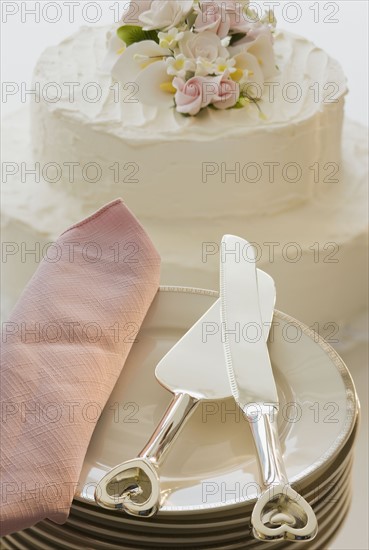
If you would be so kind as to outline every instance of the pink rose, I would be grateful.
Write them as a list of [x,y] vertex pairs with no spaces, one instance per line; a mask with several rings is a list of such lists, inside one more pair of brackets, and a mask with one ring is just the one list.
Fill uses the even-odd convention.
[[173,86],[176,88],[175,99],[177,111],[183,114],[195,115],[203,108],[214,102],[220,100],[218,94],[220,79],[219,77],[204,77],[199,76],[190,78],[186,83],[183,79],[177,77],[173,79]]
[[244,28],[244,32],[246,32],[246,36],[240,40],[235,43],[235,47],[243,44],[247,44],[256,40],[259,36],[264,35],[269,39],[272,45],[274,41],[273,35],[269,26],[258,22],[257,23],[249,24],[249,26]]
[[219,100],[213,101],[214,106],[219,109],[226,109],[234,106],[237,102],[239,98],[240,92],[239,88],[239,84],[230,79],[228,79],[226,75],[223,75],[218,87],[218,92]]
[[221,39],[227,36],[230,29],[230,20],[226,11],[225,2],[219,2],[212,0],[207,0],[200,3],[200,12],[195,21],[195,30],[198,32],[206,31],[211,31],[217,34]]
[[269,26],[265,24],[256,24],[254,25],[253,25],[248,34],[248,38],[252,40],[256,40],[260,35],[264,35],[269,39],[272,44],[274,43],[274,39],[273,35]]
[[267,35],[273,43],[273,36],[270,27],[266,21],[247,15],[242,4],[234,0],[224,0],[226,7],[226,11],[228,15],[230,23],[230,29],[231,33],[245,33],[247,36],[236,42],[236,44],[249,42],[256,39],[261,34]]
[[244,11],[244,7],[242,3],[236,0],[219,0],[223,2],[229,21],[230,26],[230,30],[234,32],[242,32],[249,24],[247,16]]
[[128,5],[125,7],[122,19],[122,22],[126,25],[131,25],[138,26],[142,27],[143,25],[139,18],[141,14],[149,10],[152,4],[152,0],[130,0]]

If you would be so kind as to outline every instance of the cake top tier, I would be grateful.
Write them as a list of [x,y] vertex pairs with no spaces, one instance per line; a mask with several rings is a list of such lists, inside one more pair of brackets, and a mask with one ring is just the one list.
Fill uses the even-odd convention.
[[[178,112],[175,103],[175,95],[161,81],[163,74],[156,66],[160,64],[167,69],[170,64],[162,59],[151,63],[143,70],[139,68],[137,78],[132,76],[132,68],[142,63],[142,54],[137,51],[126,59],[130,49],[148,47],[164,49],[154,41],[139,41],[122,51],[112,48],[112,42],[119,39],[115,29],[82,27],[78,32],[58,45],[47,49],[42,55],[35,72],[35,81],[40,82],[42,91],[53,82],[61,84],[58,101],[47,101],[49,111],[63,111],[64,115],[107,127],[116,134],[134,140],[182,139],[205,140],[215,139],[219,136],[234,136],[298,124],[337,103],[347,91],[346,80],[340,65],[325,52],[306,39],[281,30],[274,32],[273,43],[265,50],[261,49],[261,54],[273,54],[273,76],[267,77],[260,83],[250,81],[243,106],[222,108],[220,104],[202,108],[195,116]],[[259,35],[254,41],[257,49],[266,37],[266,33]],[[146,102],[148,94],[156,101]],[[204,78],[220,79],[220,75]],[[167,75],[174,80],[177,76]],[[245,46],[250,49],[248,41]]]

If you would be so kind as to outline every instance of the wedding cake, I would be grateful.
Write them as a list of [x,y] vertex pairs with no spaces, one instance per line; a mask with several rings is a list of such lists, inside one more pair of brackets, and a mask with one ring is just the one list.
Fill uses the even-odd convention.
[[[344,100],[348,88],[340,64],[308,40],[277,28],[272,13],[257,18],[246,2],[174,0],[162,2],[143,0],[127,11],[116,29],[84,27],[58,45],[48,48],[42,55],[33,74],[40,94],[32,106],[30,120],[24,112],[7,122],[10,137],[5,147],[6,178],[2,202],[4,253],[3,273],[8,308],[13,304],[42,257],[53,252],[51,244],[63,229],[120,195],[149,232],[162,257],[162,284],[218,288],[218,255],[231,252],[218,249],[223,233],[242,235],[255,245],[260,266],[273,276],[279,289],[277,307],[309,324],[332,342],[339,342],[350,321],[364,308],[367,258],[365,130],[355,123],[343,122]],[[346,284],[353,282],[346,295]]]

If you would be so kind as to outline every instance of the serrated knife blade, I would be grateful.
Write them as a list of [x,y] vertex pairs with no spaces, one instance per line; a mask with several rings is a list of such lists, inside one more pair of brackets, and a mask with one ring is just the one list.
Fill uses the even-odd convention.
[[245,240],[239,237],[231,235],[225,235],[222,240],[222,248],[226,251],[220,269],[221,303],[221,316],[225,357],[229,379],[233,396],[242,409],[250,403],[262,404],[269,403],[278,408],[278,396],[267,346],[262,335],[262,328],[263,324],[261,315],[255,252],[252,246]]
[[[228,375],[233,396],[249,422],[254,441],[260,467],[261,476],[265,489],[258,497],[251,516],[252,531],[255,538],[265,542],[275,542],[283,540],[301,542],[313,540],[317,532],[317,519],[309,503],[290,486],[284,463],[275,412],[278,408],[278,396],[266,342],[260,334],[262,324],[259,301],[259,290],[254,249],[246,240],[231,235],[224,235],[221,248],[229,254],[223,254],[221,265],[221,317],[223,328],[223,345]],[[256,331],[253,339],[250,334],[244,327],[253,327]],[[237,334],[242,334],[241,338],[234,337]],[[241,327],[236,328],[239,323]]]

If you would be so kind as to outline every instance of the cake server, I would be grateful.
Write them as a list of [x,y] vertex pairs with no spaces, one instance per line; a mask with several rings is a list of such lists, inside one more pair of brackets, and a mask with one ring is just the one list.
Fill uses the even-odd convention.
[[[278,396],[267,346],[265,338],[247,338],[235,339],[232,331],[236,325],[262,327],[262,319],[258,280],[258,273],[255,266],[254,250],[247,258],[228,255],[226,261],[221,264],[221,316],[223,331],[223,345],[230,386],[233,396],[249,422],[253,436],[265,488],[256,502],[251,519],[254,538],[264,541],[276,541],[282,539],[297,541],[308,541],[313,539],[317,532],[317,521],[311,506],[289,485],[277,428]],[[227,249],[242,249],[247,246],[249,252],[251,247],[244,239],[230,235],[225,235],[222,242]]]
[[[139,516],[151,516],[158,510],[165,495],[160,488],[160,466],[185,422],[194,411],[200,400],[216,400],[228,398],[232,396],[224,363],[224,356],[221,338],[220,315],[220,298],[209,309],[161,360],[156,367],[155,375],[159,382],[174,394],[173,398],[163,417],[146,445],[136,458],[125,462],[115,467],[102,478],[95,491],[95,499],[100,506],[110,509],[122,509],[129,514]],[[259,270],[259,279],[261,303],[261,313],[263,320],[263,339],[267,340],[273,316],[275,301],[275,290],[273,278]]]

